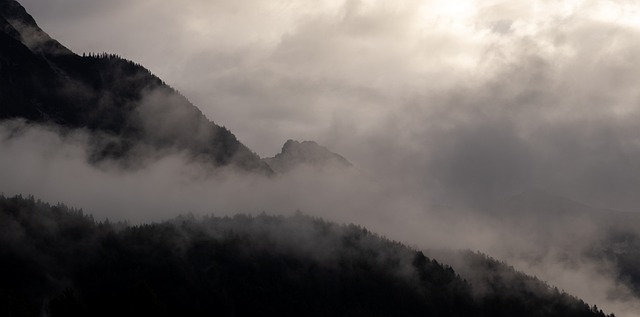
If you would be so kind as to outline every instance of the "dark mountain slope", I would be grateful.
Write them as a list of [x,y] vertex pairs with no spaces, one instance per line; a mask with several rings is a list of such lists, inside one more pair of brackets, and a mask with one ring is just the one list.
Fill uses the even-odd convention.
[[237,140],[230,131],[211,122],[184,97],[141,66],[113,55],[106,54],[81,56],[75,54],[51,38],[39,28],[31,16],[14,0],[0,0],[0,119],[21,119],[40,124],[54,124],[66,129],[84,129],[90,132],[93,138],[92,159],[99,160],[113,158],[131,162],[173,151],[185,152],[194,159],[210,163],[216,166],[233,165],[249,170],[271,173],[270,169],[258,156]]
[[515,274],[509,285],[487,295],[477,292],[451,269],[425,257],[422,253],[375,235],[360,227],[337,225],[297,214],[291,217],[259,216],[209,217],[199,220],[189,217],[180,217],[168,222],[137,226],[96,222],[81,211],[60,205],[52,206],[27,197],[0,198],[0,316],[37,316],[45,312],[51,316],[124,316],[143,315],[168,316],[396,316],[604,316],[581,301],[551,288],[522,274]]
[[[38,26],[36,22],[18,2],[13,0],[0,0],[0,12],[15,31],[8,31],[13,38],[25,44],[29,49],[38,54],[55,55],[64,55],[73,54],[70,50],[52,38]],[[6,25],[1,25],[0,30],[5,30]]]
[[37,56],[17,39],[14,37],[18,32],[0,14],[0,25],[4,31],[0,33],[0,119],[13,118],[17,117],[41,121],[48,120],[46,113],[51,113],[55,111],[54,105],[62,101],[58,91],[62,86],[62,82],[50,65],[45,59]]
[[[571,296],[557,289],[536,278],[522,273],[505,263],[494,259],[482,253],[469,251],[433,250],[429,250],[427,255],[435,257],[450,265],[463,278],[469,282],[472,287],[474,298],[484,298],[485,310],[490,311],[492,316],[509,316],[502,313],[503,307],[520,306],[520,301],[529,301],[531,305],[538,307],[538,315],[547,316],[552,313],[554,305],[577,307],[584,304]],[[599,310],[593,305],[592,310]]]

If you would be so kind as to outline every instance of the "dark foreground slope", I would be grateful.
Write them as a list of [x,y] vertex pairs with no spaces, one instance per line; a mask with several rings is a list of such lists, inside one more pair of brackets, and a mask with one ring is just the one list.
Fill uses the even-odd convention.
[[301,215],[289,217],[265,216],[207,217],[199,220],[189,217],[180,217],[163,223],[134,226],[97,222],[83,212],[60,205],[52,206],[27,197],[0,198],[0,316],[130,316],[134,315],[177,316],[491,316],[603,316],[578,299],[551,289],[542,283],[526,280],[525,286],[514,285],[491,297],[477,295],[472,285],[461,279],[452,269],[426,257],[422,253],[375,235],[360,227],[336,225]]
[[[538,312],[540,316],[547,316],[552,313],[544,302],[552,302],[556,301],[568,303],[574,300],[569,294],[559,292],[557,288],[551,286],[535,277],[530,276],[518,271],[507,263],[496,260],[482,253],[468,250],[461,251],[443,250],[429,250],[428,255],[435,257],[450,265],[463,278],[473,285],[473,296],[477,298],[483,298],[487,310],[492,312],[490,316],[497,316],[505,307],[518,306],[521,301],[538,301],[539,308]],[[592,311],[600,311],[597,306],[592,306]]]
[[140,65],[109,54],[82,56],[77,55],[47,35],[19,3],[13,0],[0,0],[0,119],[20,119],[42,124],[51,124],[68,129],[82,129],[90,132],[93,138],[92,158],[97,161],[106,158],[120,159],[150,157],[173,151],[186,153],[193,158],[216,166],[235,165],[245,169],[271,173],[270,169],[258,156],[237,140],[230,131],[211,122],[188,100]]

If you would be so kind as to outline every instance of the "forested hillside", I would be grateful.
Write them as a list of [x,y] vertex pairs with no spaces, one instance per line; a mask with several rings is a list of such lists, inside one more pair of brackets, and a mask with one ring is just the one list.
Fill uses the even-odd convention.
[[[426,257],[423,253],[386,239],[355,225],[339,225],[299,214],[288,217],[268,215],[200,218],[182,216],[165,222],[132,226],[125,223],[95,220],[83,211],[60,205],[49,205],[34,198],[0,196],[0,316],[111,316],[116,315],[203,316],[468,316],[606,316],[583,302],[522,274],[516,274],[511,282],[496,286],[492,293],[478,292],[479,287],[459,277],[452,268]],[[480,274],[488,274],[492,271],[491,261],[488,265]]]

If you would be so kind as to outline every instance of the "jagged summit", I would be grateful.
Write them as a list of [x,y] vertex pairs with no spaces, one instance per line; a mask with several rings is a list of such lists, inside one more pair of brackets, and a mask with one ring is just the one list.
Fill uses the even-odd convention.
[[204,116],[201,111],[183,96],[139,64],[121,58],[114,54],[90,54],[86,56],[77,55],[47,35],[19,3],[12,0],[0,0],[0,106],[0,120],[18,119],[33,123],[54,125],[67,129],[80,129],[89,133],[91,137],[90,160],[97,162],[106,159],[113,159],[135,167],[147,159],[173,152],[180,152],[195,160],[215,166],[235,166],[245,170],[271,174],[271,169],[252,151],[244,145],[227,129],[217,125]]
[[273,157],[263,159],[274,171],[282,173],[286,172],[300,165],[310,165],[317,168],[330,167],[352,167],[352,164],[346,159],[340,155],[333,152],[313,141],[305,141],[301,142],[289,139],[285,142],[280,153]]

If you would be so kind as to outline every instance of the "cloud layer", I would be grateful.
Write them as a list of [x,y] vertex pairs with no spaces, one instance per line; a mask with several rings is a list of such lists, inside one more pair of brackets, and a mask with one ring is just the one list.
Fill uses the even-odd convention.
[[442,192],[444,196],[436,199],[477,201],[529,187],[547,188],[601,206],[638,211],[638,115],[640,67],[640,45],[635,41],[640,30],[640,7],[630,1],[533,1],[518,4],[506,1],[405,1],[400,4],[383,1],[326,1],[312,4],[305,1],[197,1],[162,3],[142,0],[104,4],[98,1],[50,1],[45,4],[28,0],[23,4],[50,33],[76,51],[111,51],[141,62],[184,93],[213,120],[231,129],[243,142],[263,156],[273,156],[287,139],[316,139],[365,169],[388,172],[430,186],[430,193]]
[[[635,212],[640,211],[640,46],[640,6],[633,1],[452,1],[305,1],[195,0],[178,2],[70,0],[21,1],[49,34],[75,51],[113,52],[141,63],[182,92],[211,119],[235,133],[243,143],[263,156],[274,156],[286,139],[313,139],[346,157],[368,176],[339,173],[318,175],[306,170],[276,181],[228,176],[226,181],[201,180],[199,168],[185,164],[178,153],[133,174],[123,175],[84,164],[83,135],[63,140],[48,131],[36,130],[20,136],[23,143],[3,140],[2,173],[5,192],[22,192],[91,209],[98,214],[139,221],[154,217],[167,217],[178,211],[211,212],[292,212],[297,209],[339,221],[355,221],[395,238],[415,243],[446,240],[449,246],[487,250],[506,233],[487,225],[465,213],[433,217],[433,206],[455,206],[454,210],[489,209],[495,202],[534,187],[598,206]],[[600,269],[584,264],[573,275],[550,254],[536,267],[522,267],[560,280],[575,293]],[[603,290],[578,294],[599,303],[608,300]],[[598,289],[616,289],[610,275],[604,274]],[[138,214],[135,210],[155,210],[157,214]]]

